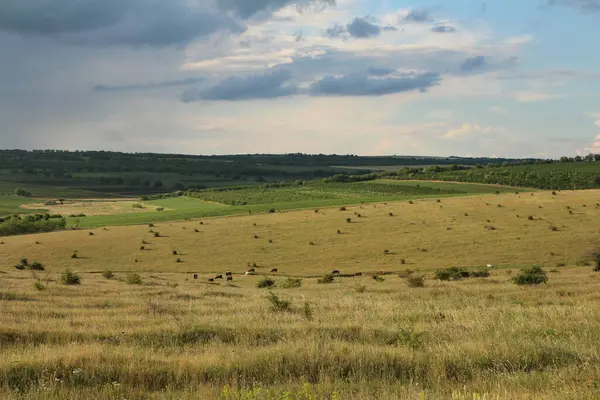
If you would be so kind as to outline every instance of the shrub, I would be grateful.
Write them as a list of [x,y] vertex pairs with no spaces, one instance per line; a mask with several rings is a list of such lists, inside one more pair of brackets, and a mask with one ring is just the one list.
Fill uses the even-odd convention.
[[484,270],[480,270],[478,271],[474,271],[470,272],[470,276],[474,278],[482,278],[489,277],[490,275],[490,273],[488,271]]
[[258,282],[256,286],[259,288],[271,288],[275,286],[275,281],[272,279],[268,278],[264,278]]
[[377,282],[381,282],[385,281],[385,279],[377,275],[373,275],[372,278]]
[[68,268],[67,268],[61,276],[61,280],[63,284],[68,285],[78,285],[80,284],[82,279],[81,278],[77,273],[72,271]]
[[45,270],[44,266],[40,263],[39,262],[35,262],[28,266],[30,270],[39,271],[43,271]]
[[157,206],[156,211],[160,212],[164,211],[164,207],[158,207]]
[[358,293],[365,293],[367,289],[368,288],[364,285],[356,285],[355,287],[355,291]]
[[39,279],[38,279],[36,283],[34,284],[34,288],[40,291],[44,290],[46,288]]
[[343,206],[339,208],[339,211],[346,211],[347,210],[345,206]]
[[600,272],[600,247],[589,252],[588,257],[594,264],[594,269],[592,269],[596,272]]
[[148,226],[149,227],[151,228],[155,226],[154,225],[153,223],[149,223]]
[[78,257],[78,256],[77,252],[74,252],[71,256],[72,259],[77,259]]
[[425,287],[425,280],[423,276],[411,276],[407,278],[406,279],[407,285],[410,287],[414,288],[418,288]]
[[143,208],[143,205],[139,203],[133,203],[132,206],[132,208],[141,209]]
[[547,283],[547,275],[545,271],[539,266],[534,266],[530,268],[523,269],[521,273],[512,279],[515,284],[520,285],[537,285],[543,283]]
[[143,283],[140,275],[136,273],[129,273],[126,278],[126,282],[131,285],[140,285]]
[[298,288],[302,286],[302,280],[300,279],[292,278],[288,278],[279,282],[278,285],[279,287],[287,289],[294,288]]
[[327,274],[317,280],[318,285],[319,284],[329,284],[334,282],[334,278],[332,274]]
[[391,211],[390,213],[389,211],[388,216],[393,217],[394,215]]
[[302,314],[306,320],[311,321],[313,320],[313,316],[314,312],[312,307],[310,303],[307,301],[305,301],[304,306],[302,310]]
[[110,270],[105,270],[102,274],[103,277],[107,279],[112,279],[114,277],[114,273]]
[[554,225],[550,225],[549,228],[550,230],[554,232],[558,231],[558,227]]
[[348,217],[347,219],[346,217],[346,222],[349,223],[353,222],[352,221],[352,219]]
[[453,281],[460,280],[464,278],[468,278],[471,274],[469,272],[463,269],[460,269],[456,267],[453,267],[445,269],[435,271],[435,278],[439,280],[446,281]]
[[290,300],[286,300],[280,299],[274,292],[270,292],[266,297],[269,302],[271,303],[271,307],[272,311],[277,312],[289,312],[293,311],[292,304]]
[[18,270],[25,270],[26,266],[22,265],[23,264],[19,264],[14,267]]
[[154,237],[158,238],[159,236],[160,238],[160,233],[158,232],[154,232]]
[[268,213],[274,213],[277,211],[273,208],[270,208],[268,211]]

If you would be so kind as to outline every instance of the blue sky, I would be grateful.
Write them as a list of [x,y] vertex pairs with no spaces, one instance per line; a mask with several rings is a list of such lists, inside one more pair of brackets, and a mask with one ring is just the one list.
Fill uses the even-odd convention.
[[555,157],[600,151],[600,54],[597,43],[600,32],[600,0],[449,0],[434,2],[419,0],[170,0],[6,0],[0,3],[0,53],[5,55],[0,73],[0,148],[96,149],[204,154],[304,152],[373,155],[395,154],[450,156]]

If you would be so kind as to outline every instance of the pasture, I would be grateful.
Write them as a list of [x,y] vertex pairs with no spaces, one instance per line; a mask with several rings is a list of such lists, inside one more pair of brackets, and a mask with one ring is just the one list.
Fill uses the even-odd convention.
[[[594,223],[600,215],[600,191],[582,191],[485,194],[359,204],[284,212],[166,222],[149,225],[96,228],[3,238],[0,255],[0,397],[10,399],[292,399],[595,399],[600,385],[600,356],[597,351],[600,275],[582,264],[588,251],[598,246],[600,228]],[[476,269],[491,263],[490,277],[449,282],[434,280],[434,270],[455,266]],[[532,287],[515,285],[511,281],[521,267],[541,264],[548,272],[549,283]],[[23,258],[44,264],[46,271],[19,271],[13,267]],[[81,285],[63,285],[60,274],[68,268],[81,274]],[[319,285],[316,279],[337,268],[344,276]],[[406,277],[424,276],[425,287],[409,287]],[[258,289],[257,284],[267,276],[275,282],[271,289]],[[211,278],[232,270],[232,282]],[[243,275],[251,264],[258,275]],[[198,201],[184,198],[164,201]]]

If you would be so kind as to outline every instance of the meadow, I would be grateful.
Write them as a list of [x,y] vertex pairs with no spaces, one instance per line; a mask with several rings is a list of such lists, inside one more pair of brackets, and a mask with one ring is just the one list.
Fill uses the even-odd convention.
[[[456,195],[258,214],[172,221],[146,225],[97,228],[8,237],[0,244],[0,398],[13,399],[359,399],[596,399],[600,384],[598,336],[600,274],[584,263],[590,250],[597,248],[600,231],[594,222],[600,215],[600,191],[520,192],[504,188],[500,194]],[[548,284],[520,287],[511,281],[520,268],[541,264],[548,274]],[[448,282],[435,279],[435,270],[454,266],[491,272],[489,277]],[[15,270],[21,259],[44,264],[45,271]],[[80,275],[80,285],[64,285],[61,280],[66,267]],[[342,273],[329,284],[317,281],[335,268]],[[166,205],[186,201],[193,209],[195,199],[176,198],[156,201]],[[213,278],[232,270],[232,282]],[[257,275],[244,275],[252,265]]]

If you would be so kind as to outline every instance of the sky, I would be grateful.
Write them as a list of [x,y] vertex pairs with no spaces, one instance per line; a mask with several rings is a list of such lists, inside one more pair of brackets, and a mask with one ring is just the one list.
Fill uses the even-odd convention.
[[0,148],[92,150],[197,154],[297,153],[558,158],[600,151],[600,0],[176,0],[1,0],[0,13]]

